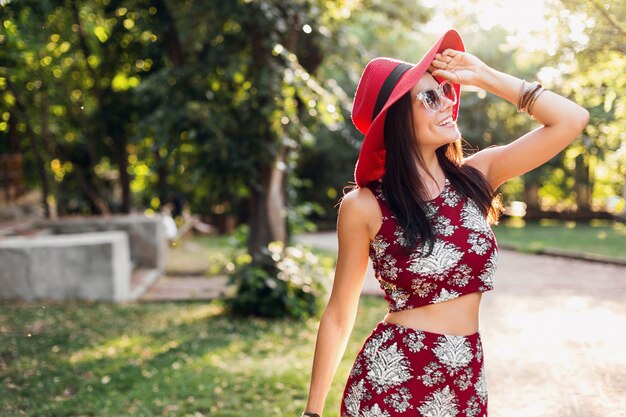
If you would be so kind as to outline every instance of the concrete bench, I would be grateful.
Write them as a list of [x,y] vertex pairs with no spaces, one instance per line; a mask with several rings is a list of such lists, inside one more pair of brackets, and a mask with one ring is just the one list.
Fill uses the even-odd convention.
[[138,214],[120,215],[105,217],[81,217],[39,222],[36,226],[50,229],[53,234],[63,234],[88,233],[106,231],[125,231],[129,236],[131,260],[136,268],[154,269],[163,272],[165,265],[167,245],[162,218],[159,214],[151,217]]
[[131,299],[131,277],[132,267],[128,234],[119,231],[72,234],[11,238],[0,241],[0,299],[20,299],[29,300],[41,298],[56,299],[76,299],[120,301]]

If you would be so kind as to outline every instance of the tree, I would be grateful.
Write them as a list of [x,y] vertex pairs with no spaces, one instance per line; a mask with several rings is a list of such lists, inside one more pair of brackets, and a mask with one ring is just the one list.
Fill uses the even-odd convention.
[[565,83],[565,87],[575,100],[590,111],[590,121],[580,140],[575,142],[568,154],[570,167],[574,170],[576,201],[579,213],[591,212],[592,196],[620,195],[626,181],[626,134],[623,128],[623,119],[626,112],[626,99],[624,93],[626,78],[623,69],[626,64],[625,48],[626,42],[626,1],[600,2],[593,0],[564,0],[554,4],[553,14],[562,21],[560,37],[560,48],[553,61],[564,67],[569,67],[572,75]]
[[140,83],[140,75],[147,68],[137,65],[146,47],[155,39],[146,27],[150,14],[149,2],[109,1],[86,2],[69,1],[33,1],[13,2],[3,7],[2,59],[5,63],[0,74],[5,82],[4,104],[19,133],[21,149],[30,156],[29,148],[36,160],[26,162],[34,166],[47,205],[49,195],[55,197],[60,214],[75,212],[107,214],[112,211],[129,212],[131,207],[130,178],[128,167],[129,136],[134,122],[129,118],[134,112],[131,91]]

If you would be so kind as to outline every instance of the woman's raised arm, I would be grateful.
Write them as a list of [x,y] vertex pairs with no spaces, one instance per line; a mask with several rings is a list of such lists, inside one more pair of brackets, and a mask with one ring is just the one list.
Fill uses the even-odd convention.
[[[501,184],[512,178],[523,174],[545,163],[567,147],[582,131],[588,123],[589,112],[574,102],[546,89],[537,99],[532,108],[532,115],[542,126],[505,145],[489,147],[478,152],[467,159],[485,174],[494,190]],[[438,75],[462,84],[471,84],[490,92],[516,105],[520,94],[523,80],[491,68],[469,53],[449,49],[436,56],[432,64],[434,70],[433,75]]]

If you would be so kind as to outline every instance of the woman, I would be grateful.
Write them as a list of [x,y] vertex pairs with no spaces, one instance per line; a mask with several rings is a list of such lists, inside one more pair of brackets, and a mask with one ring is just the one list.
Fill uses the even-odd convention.
[[[448,416],[481,417],[487,415],[487,391],[478,316],[482,293],[492,289],[497,260],[497,244],[490,225],[496,222],[502,207],[494,192],[504,182],[542,165],[570,144],[586,126],[589,112],[568,99],[487,66],[476,57],[464,51],[463,41],[455,30],[447,31],[415,66],[387,58],[376,58],[365,67],[355,95],[352,120],[365,136],[355,171],[357,187],[342,198],[338,218],[339,249],[332,292],[319,326],[307,406],[303,416],[321,417],[327,393],[352,331],[368,259],[370,255],[375,272],[389,306],[389,312],[366,339],[352,366],[341,400],[341,417],[384,416]],[[543,125],[507,145],[489,147],[465,158],[462,153],[461,136],[456,123],[461,85],[472,85],[498,95],[532,116]]]

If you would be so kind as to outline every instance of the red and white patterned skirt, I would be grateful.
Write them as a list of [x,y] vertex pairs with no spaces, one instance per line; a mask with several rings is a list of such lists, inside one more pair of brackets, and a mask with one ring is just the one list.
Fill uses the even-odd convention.
[[482,343],[479,332],[464,336],[433,333],[381,321],[366,339],[354,362],[345,387],[341,402],[341,417],[381,417],[404,416],[443,417],[487,417],[487,387],[484,368]]

